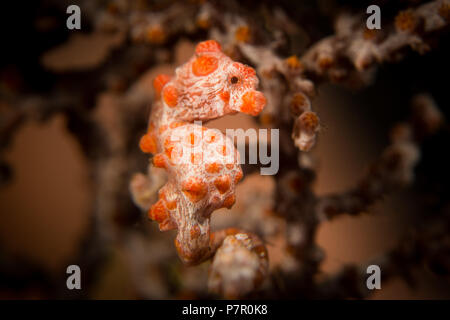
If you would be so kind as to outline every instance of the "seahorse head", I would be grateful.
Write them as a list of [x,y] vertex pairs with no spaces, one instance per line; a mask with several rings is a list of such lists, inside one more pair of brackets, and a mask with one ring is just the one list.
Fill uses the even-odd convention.
[[196,47],[194,56],[184,65],[177,69],[173,85],[177,90],[177,108],[176,113],[187,118],[211,119],[231,113],[242,112],[255,116],[259,114],[265,105],[266,100],[263,94],[256,90],[259,82],[254,69],[249,66],[234,61],[222,52],[219,43],[213,40],[209,40],[199,43]]

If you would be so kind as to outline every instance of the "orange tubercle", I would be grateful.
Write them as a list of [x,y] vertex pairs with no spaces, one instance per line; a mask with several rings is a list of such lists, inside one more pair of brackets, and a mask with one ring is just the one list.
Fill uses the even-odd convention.
[[227,91],[221,91],[219,94],[220,97],[222,101],[225,101],[223,102],[228,103],[230,98],[230,93]]
[[229,195],[227,198],[226,197],[223,203],[223,207],[230,209],[231,209],[231,208],[234,204],[236,200],[236,198],[234,194]]
[[207,29],[211,26],[211,22],[210,19],[201,17],[203,18],[198,18],[196,21],[196,25],[202,29]]
[[205,170],[209,173],[213,174],[214,173],[218,173],[222,170],[223,166],[223,165],[217,162],[213,162],[215,163],[210,163],[205,165]]
[[153,25],[149,27],[147,31],[147,40],[151,43],[158,44],[162,44],[166,39],[166,34],[160,25]]
[[168,75],[164,74],[160,74],[154,79],[153,84],[154,89],[158,96],[159,96],[164,86],[170,81],[170,77]]
[[167,215],[168,213],[165,207],[164,206],[163,202],[160,198],[154,205],[153,204],[149,211],[149,218],[156,221],[160,223],[167,219]]
[[329,69],[335,62],[334,58],[330,55],[324,54],[318,57],[318,64],[321,69]]
[[152,134],[148,133],[141,137],[139,145],[141,150],[145,153],[152,153],[152,154],[156,153],[157,149],[156,141],[154,136]]
[[259,114],[264,107],[266,103],[266,100],[264,96],[261,92],[255,91],[248,91],[243,95],[242,100],[242,104],[240,110],[245,113],[255,116]]
[[174,148],[175,148],[174,146],[170,146],[165,149],[165,153],[170,160],[172,157],[172,153]]
[[248,26],[241,26],[237,28],[235,32],[235,39],[240,42],[248,42],[250,39],[250,34],[251,36],[250,29]]
[[214,184],[215,186],[221,194],[225,193],[226,192],[230,189],[231,181],[230,177],[226,175],[223,175],[215,179]]
[[236,174],[234,180],[235,183],[237,183],[243,178],[243,174],[241,170],[239,170]]
[[172,201],[167,200],[167,199],[166,195],[164,191],[160,190],[159,195],[160,199],[163,200],[164,203],[166,208],[169,210],[174,210],[177,206],[177,204],[176,200],[172,200]]
[[218,65],[218,59],[214,57],[210,56],[200,56],[194,61],[192,65],[192,69],[193,73],[197,76],[205,76],[213,72],[217,69]]
[[253,68],[238,62],[234,62],[233,65],[235,68],[239,70],[239,72],[243,78],[246,78],[255,76],[256,74],[255,70]]
[[304,112],[300,118],[301,124],[303,128],[309,132],[313,132],[316,131],[319,126],[319,119],[315,113],[307,111],[308,112]]
[[168,201],[164,202],[166,203],[166,206],[168,210],[172,210],[176,209],[177,205],[177,204],[176,200],[172,200],[174,201]]
[[410,9],[408,9],[398,13],[398,14],[395,18],[395,26],[398,31],[407,31],[412,32],[416,28],[417,22],[414,12]]
[[174,107],[177,105],[178,97],[178,92],[174,85],[168,85],[164,87],[163,92],[163,98],[166,104],[170,107]]
[[156,154],[153,158],[153,163],[155,167],[162,168],[166,168],[166,162],[164,154],[163,154],[159,153],[161,154]]
[[371,29],[365,28],[363,32],[363,38],[366,40],[372,40],[376,38],[379,32],[377,29]]
[[285,59],[285,61],[287,64],[289,68],[294,69],[301,69],[303,67],[300,61],[296,55],[293,55]]
[[192,177],[182,183],[182,189],[183,191],[190,200],[195,203],[199,201],[204,198],[207,192],[207,185],[201,179],[194,177]]
[[201,42],[196,46],[196,48],[195,52],[198,54],[204,53],[207,52],[219,52],[221,51],[221,47],[219,43],[217,41],[213,40],[209,40]]
[[290,109],[293,114],[297,116],[301,115],[304,111],[308,110],[310,104],[309,100],[305,94],[301,92],[298,92],[294,94],[290,103]]

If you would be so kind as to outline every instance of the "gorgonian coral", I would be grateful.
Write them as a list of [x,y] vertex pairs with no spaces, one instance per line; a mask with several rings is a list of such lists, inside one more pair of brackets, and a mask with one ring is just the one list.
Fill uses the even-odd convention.
[[[222,207],[231,208],[235,201],[235,186],[243,177],[240,162],[239,154],[230,138],[222,134],[219,130],[203,127],[200,121],[206,121],[239,112],[243,112],[252,115],[258,115],[266,103],[264,95],[256,89],[258,82],[255,71],[250,67],[234,61],[223,53],[218,42],[210,40],[198,43],[194,55],[187,63],[176,69],[176,75],[172,78],[166,75],[158,75],[154,81],[154,88],[160,100],[154,105],[149,121],[148,131],[142,138],[140,144],[142,151],[153,154],[153,166],[166,169],[169,181],[159,190],[159,200],[149,209],[149,217],[159,223],[160,230],[179,229],[174,243],[181,259],[188,264],[197,264],[213,256],[226,237],[226,247],[220,249],[220,259],[214,261],[211,273],[215,283],[210,286],[222,292],[220,284],[220,276],[226,277],[227,269],[222,267],[222,262],[237,259],[245,264],[252,262],[244,272],[233,272],[233,277],[239,282],[253,285],[243,286],[241,292],[223,292],[227,295],[234,296],[251,291],[267,268],[267,254],[264,245],[252,234],[234,228],[215,232],[210,232],[210,217],[213,211]],[[243,251],[245,255],[256,257],[253,259],[240,259]]]

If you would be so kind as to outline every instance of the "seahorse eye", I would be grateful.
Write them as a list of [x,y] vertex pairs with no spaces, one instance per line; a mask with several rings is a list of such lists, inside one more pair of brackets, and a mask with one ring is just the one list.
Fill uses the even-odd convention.
[[231,84],[235,84],[239,82],[239,78],[235,76],[232,76],[230,80]]

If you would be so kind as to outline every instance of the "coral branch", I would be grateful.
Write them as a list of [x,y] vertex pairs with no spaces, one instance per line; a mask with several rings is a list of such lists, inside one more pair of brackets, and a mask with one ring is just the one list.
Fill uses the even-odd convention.
[[434,100],[428,95],[422,94],[414,97],[412,101],[413,113],[409,123],[401,123],[394,127],[391,132],[391,144],[384,151],[378,160],[371,166],[366,175],[358,185],[354,189],[341,194],[325,196],[319,200],[317,208],[317,213],[321,219],[327,218],[330,219],[340,214],[346,213],[352,215],[356,215],[365,211],[369,206],[383,195],[396,187],[409,184],[413,181],[414,173],[414,168],[418,161],[420,156],[420,151],[417,144],[418,140],[437,131],[442,124],[444,120],[443,116],[435,104]]
[[307,72],[321,78],[326,78],[334,82],[347,83],[354,85],[367,84],[373,82],[373,73],[375,65],[385,62],[400,60],[405,54],[406,49],[410,48],[422,54],[430,50],[433,37],[440,32],[444,32],[450,21],[448,18],[449,4],[448,0],[435,0],[421,5],[416,8],[400,11],[396,17],[388,23],[384,23],[381,29],[367,29],[363,15],[345,12],[338,16],[335,23],[335,35],[328,36],[312,46],[301,58]]

